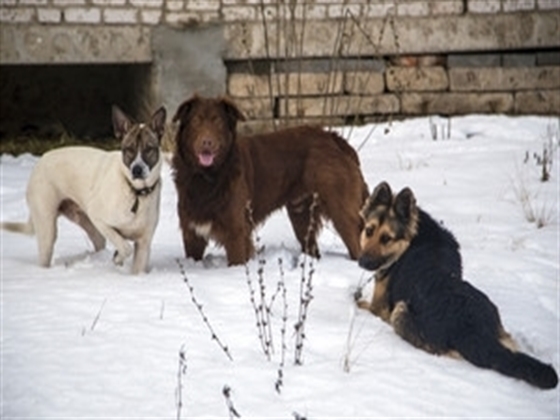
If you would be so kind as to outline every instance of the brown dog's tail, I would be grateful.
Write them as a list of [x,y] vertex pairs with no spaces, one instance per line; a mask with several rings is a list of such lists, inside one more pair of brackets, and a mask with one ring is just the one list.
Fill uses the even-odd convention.
[[18,233],[22,233],[28,235],[34,235],[35,233],[33,225],[30,218],[26,223],[22,222],[4,222],[0,223],[0,229]]
[[507,376],[526,381],[530,384],[542,389],[552,389],[556,387],[558,383],[558,377],[556,372],[553,367],[542,362],[528,355],[521,352],[514,352],[503,346],[499,342],[494,340],[484,339],[481,336],[479,340],[475,339],[464,340],[462,345],[458,345],[457,349],[464,358],[475,365],[484,368],[492,369]]

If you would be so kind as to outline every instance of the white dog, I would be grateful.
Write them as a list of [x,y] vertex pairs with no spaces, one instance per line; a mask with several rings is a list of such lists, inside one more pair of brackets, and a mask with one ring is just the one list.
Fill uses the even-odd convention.
[[166,112],[163,106],[155,112],[148,124],[136,124],[114,105],[112,114],[115,136],[121,140],[121,151],[108,152],[88,147],[65,147],[45,153],[33,169],[28,185],[26,196],[30,212],[28,223],[2,223],[1,227],[7,230],[37,235],[40,265],[50,267],[57,231],[57,218],[61,214],[82,227],[87,233],[97,251],[104,249],[107,239],[116,249],[113,260],[119,266],[133,253],[129,240],[134,243],[133,273],[147,272],[151,242],[158,222],[161,190],[161,179],[162,156],[160,145],[165,126]]

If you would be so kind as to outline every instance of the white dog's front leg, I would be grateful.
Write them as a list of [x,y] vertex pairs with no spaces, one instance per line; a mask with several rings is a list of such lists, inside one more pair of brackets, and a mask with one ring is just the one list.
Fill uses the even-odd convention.
[[150,255],[150,241],[143,238],[135,242],[134,251],[134,255],[132,267],[132,274],[138,274],[142,272],[148,273],[148,267]]
[[93,220],[92,218],[92,222],[99,231],[116,249],[115,253],[113,257],[113,262],[117,265],[123,265],[124,262],[133,252],[132,246],[128,242],[127,240],[122,237],[118,231],[102,222],[98,220]]

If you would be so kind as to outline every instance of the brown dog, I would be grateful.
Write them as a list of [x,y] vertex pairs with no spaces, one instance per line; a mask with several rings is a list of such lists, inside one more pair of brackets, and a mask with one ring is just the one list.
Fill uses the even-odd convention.
[[176,140],[176,150],[173,158],[174,178],[178,196],[178,211],[186,256],[198,260],[202,259],[208,240],[213,239],[225,247],[229,265],[245,263],[254,253],[251,233],[254,227],[277,209],[286,206],[289,218],[303,251],[318,257],[316,237],[321,225],[321,216],[331,219],[347,248],[351,258],[356,260],[360,251],[359,237],[362,225],[359,210],[369,194],[361,173],[357,154],[347,142],[336,134],[317,127],[303,126],[250,137],[236,137],[236,124],[245,118],[233,102],[225,98],[205,98],[194,96],[182,104],[173,119],[180,122]]

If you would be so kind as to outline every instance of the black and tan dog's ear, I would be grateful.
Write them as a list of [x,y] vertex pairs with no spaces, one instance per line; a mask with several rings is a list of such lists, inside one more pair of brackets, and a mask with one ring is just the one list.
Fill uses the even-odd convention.
[[181,122],[186,120],[193,107],[200,99],[197,93],[193,95],[193,96],[182,103],[178,108],[172,120],[173,124],[178,121],[182,121]]
[[367,215],[377,207],[380,206],[390,207],[392,203],[392,190],[387,182],[382,182],[377,185],[370,196],[366,201],[360,213],[363,219],[367,219]]
[[133,124],[132,119],[125,114],[118,106],[114,105],[112,107],[112,118],[114,134],[117,139],[122,140],[125,134],[129,131]]
[[150,129],[155,132],[160,141],[165,131],[166,113],[166,109],[162,106],[152,115],[150,123]]
[[408,223],[413,217],[417,211],[416,206],[416,200],[413,193],[411,189],[407,187],[401,190],[395,199],[394,207],[395,213],[399,219],[406,223]]
[[386,206],[390,206],[392,202],[393,196],[391,188],[388,183],[384,181],[377,185],[372,194],[369,200],[371,204],[370,205],[374,207],[382,205]]

